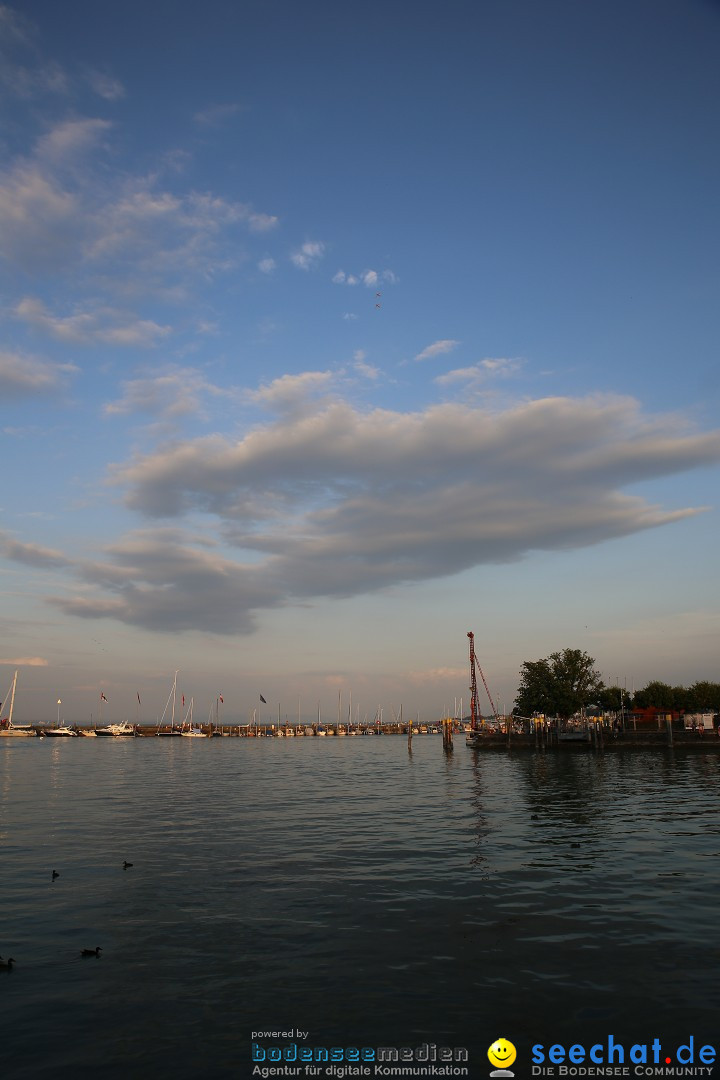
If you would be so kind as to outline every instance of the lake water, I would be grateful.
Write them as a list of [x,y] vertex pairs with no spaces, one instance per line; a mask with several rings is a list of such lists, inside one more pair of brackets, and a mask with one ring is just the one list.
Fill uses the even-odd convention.
[[[253,1032],[303,1030],[308,1047],[444,1047],[468,1049],[470,1077],[489,1076],[488,1046],[502,1035],[517,1047],[516,1077],[529,1077],[531,1047],[625,1041],[625,1048],[658,1038],[672,1060],[680,1043],[720,1045],[720,912],[720,754],[704,751],[474,752],[457,739],[454,754],[444,755],[439,737],[415,736],[410,755],[405,738],[54,740],[0,740],[0,955],[17,960],[13,972],[0,971],[3,1077],[251,1078]],[[255,1036],[259,1047],[286,1046],[293,1040]],[[80,959],[80,949],[102,946],[101,958]]]

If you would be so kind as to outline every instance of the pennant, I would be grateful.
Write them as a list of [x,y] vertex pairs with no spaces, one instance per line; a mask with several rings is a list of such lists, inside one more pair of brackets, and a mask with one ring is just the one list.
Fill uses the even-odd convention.
[[105,695],[104,692],[101,691],[101,701],[103,701],[107,702],[108,700]]
[[182,698],[182,705],[184,708],[185,702],[185,696],[183,693]]
[[219,699],[220,703],[224,703],[224,698],[221,696],[219,696]]
[[140,697],[139,692],[137,692],[137,696],[138,704],[141,705],[141,701]]
[[260,694],[260,700],[261,702],[266,704],[267,703],[265,698],[264,698],[262,694]]

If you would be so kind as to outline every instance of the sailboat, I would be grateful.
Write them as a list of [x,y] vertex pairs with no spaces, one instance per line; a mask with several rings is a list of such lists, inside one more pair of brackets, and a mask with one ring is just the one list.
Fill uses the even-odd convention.
[[182,728],[180,732],[181,736],[192,738],[207,738],[206,734],[198,727],[193,728],[192,723],[192,718],[194,698],[191,698],[191,700],[188,711],[185,718],[184,717]]
[[[174,721],[175,715],[176,697],[178,668],[175,672],[173,684],[161,719],[158,726],[157,736],[180,736],[182,733],[179,728],[175,728]],[[166,731],[161,730],[171,699],[172,701],[172,706],[170,730]]]
[[13,714],[15,694],[18,673],[17,669],[14,674],[11,691],[9,712],[7,717],[0,719],[0,736],[7,737],[35,737],[35,731],[28,725],[23,725],[17,726],[13,725]]

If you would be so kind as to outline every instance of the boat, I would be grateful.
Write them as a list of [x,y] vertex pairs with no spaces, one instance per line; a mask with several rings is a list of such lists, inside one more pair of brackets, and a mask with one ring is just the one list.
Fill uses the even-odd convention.
[[192,727],[192,717],[194,700],[192,697],[188,711],[184,719],[180,734],[182,737],[191,738],[205,738],[208,736],[198,727]]
[[8,715],[7,717],[0,719],[0,736],[7,737],[35,737],[35,730],[28,725],[13,725],[13,714],[15,694],[18,674],[17,669],[14,674],[10,695],[10,703]]
[[[180,736],[181,732],[180,728],[176,728],[174,724],[176,700],[177,680],[179,669],[175,671],[173,684],[161,719],[158,726],[158,730],[156,734],[159,736]],[[170,729],[163,732],[162,728],[169,705],[172,699],[172,707]]]
[[46,728],[43,734],[47,737],[76,737],[77,733],[70,728],[64,725],[62,725],[52,728]]
[[96,728],[94,734],[100,737],[135,737],[136,732],[135,727],[124,722],[116,724],[111,724],[101,728]]

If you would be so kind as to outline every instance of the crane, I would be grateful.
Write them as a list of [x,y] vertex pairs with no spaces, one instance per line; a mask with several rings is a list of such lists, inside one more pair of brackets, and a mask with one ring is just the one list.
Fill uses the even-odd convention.
[[479,707],[476,670],[479,672],[492,708],[493,716],[497,721],[498,714],[482,669],[477,660],[474,647],[474,632],[468,632],[467,636],[469,640],[471,680],[470,688],[471,692],[471,730],[475,732],[482,723],[482,719]]

